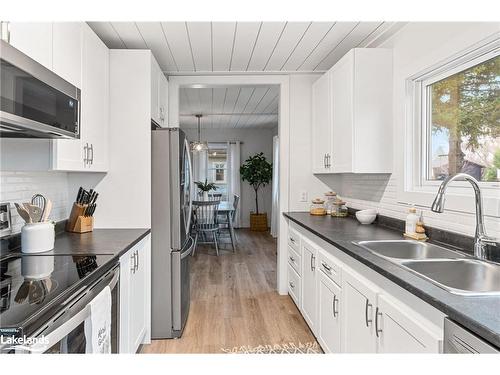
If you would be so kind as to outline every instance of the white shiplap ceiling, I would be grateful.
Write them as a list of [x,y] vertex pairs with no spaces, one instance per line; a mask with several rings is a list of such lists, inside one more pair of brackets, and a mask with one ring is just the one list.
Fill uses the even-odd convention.
[[228,128],[270,128],[278,125],[279,86],[233,86],[231,87],[199,88],[180,88],[180,99],[179,103],[180,111],[180,127],[185,128],[197,128],[197,119],[194,114],[202,114],[201,123],[202,129]]
[[212,72],[241,72],[280,71],[284,72],[305,71],[326,71],[349,50],[356,47],[375,47],[397,31],[404,24],[391,22],[89,22],[90,26],[106,44],[109,48],[120,49],[151,49],[165,74],[178,74]]

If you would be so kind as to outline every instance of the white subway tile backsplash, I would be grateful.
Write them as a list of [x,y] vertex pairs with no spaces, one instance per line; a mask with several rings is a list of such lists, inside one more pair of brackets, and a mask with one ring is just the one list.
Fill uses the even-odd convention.
[[[374,208],[378,210],[379,214],[404,220],[406,218],[408,206],[398,202],[396,190],[396,181],[393,176],[385,174],[348,174],[342,175],[341,182],[341,186],[338,192],[347,202],[348,206],[358,209]],[[422,210],[425,224],[436,228],[472,236],[475,231],[475,215],[450,211],[446,211],[441,214],[434,213],[427,208],[417,207],[418,211]],[[488,234],[498,238],[500,237],[500,218],[485,217],[485,223]]]
[[66,219],[69,215],[68,208],[68,175],[64,172],[16,172],[0,171],[0,202],[11,202],[11,212],[13,233],[20,232],[24,222],[19,216],[13,204],[30,201],[32,196],[36,193],[41,193],[53,202],[52,212],[50,216],[51,220],[58,221]]

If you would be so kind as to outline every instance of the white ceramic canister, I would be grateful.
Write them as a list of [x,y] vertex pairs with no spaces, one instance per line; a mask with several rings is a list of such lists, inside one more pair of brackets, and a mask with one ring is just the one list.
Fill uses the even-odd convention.
[[51,222],[39,222],[35,223],[28,223],[23,226],[21,232],[21,251],[24,253],[38,253],[48,251],[54,249],[55,235],[55,225]]

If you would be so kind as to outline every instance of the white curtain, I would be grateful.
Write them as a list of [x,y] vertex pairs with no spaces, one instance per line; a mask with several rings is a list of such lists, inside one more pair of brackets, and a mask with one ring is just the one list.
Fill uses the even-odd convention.
[[271,226],[271,230],[270,232],[273,237],[278,237],[279,217],[279,137],[274,135],[273,140],[273,165],[272,188],[272,203]]
[[[208,150],[203,150],[205,151],[195,152],[192,153],[193,173],[193,181],[199,181],[204,182],[207,177],[208,163]],[[193,190],[194,196],[192,199],[199,200],[201,196],[197,196],[199,191],[195,185]]]
[[[241,188],[240,165],[241,146],[239,141],[234,142],[228,142],[227,147],[228,152],[227,157],[228,165],[227,163],[228,182],[228,186],[227,190],[228,194],[228,201],[233,202],[234,196],[235,195],[241,196]],[[240,227],[241,219],[241,200],[240,198],[237,211],[233,214],[235,215],[234,222],[234,227],[236,228]]]

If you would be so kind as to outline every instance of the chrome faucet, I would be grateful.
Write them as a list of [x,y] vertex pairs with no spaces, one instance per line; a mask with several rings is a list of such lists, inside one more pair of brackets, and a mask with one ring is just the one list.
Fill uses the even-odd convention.
[[446,188],[452,181],[459,180],[464,180],[469,182],[473,187],[475,195],[476,226],[474,242],[474,256],[481,259],[487,259],[486,250],[487,245],[497,246],[497,239],[487,236],[485,231],[482,204],[482,200],[480,188],[477,180],[473,177],[464,173],[459,173],[445,179],[440,186],[431,208],[432,212],[441,213],[444,211],[445,196]]

